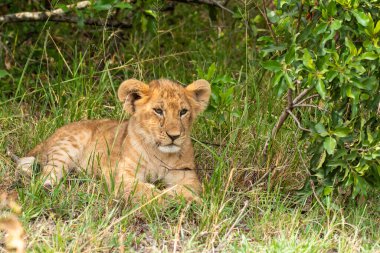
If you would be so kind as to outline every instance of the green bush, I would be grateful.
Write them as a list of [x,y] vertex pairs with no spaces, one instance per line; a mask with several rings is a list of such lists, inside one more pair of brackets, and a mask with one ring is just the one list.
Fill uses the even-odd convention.
[[308,151],[311,156],[309,168],[313,181],[318,183],[318,191],[329,200],[338,190],[354,197],[358,195],[366,195],[370,186],[380,187],[380,93],[379,89],[380,49],[379,41],[380,27],[380,10],[378,1],[343,0],[335,1],[275,1],[276,10],[266,10],[268,23],[271,28],[271,36],[265,36],[260,38],[263,67],[273,72],[272,84],[278,96],[281,96],[289,89],[299,93],[304,89],[311,88],[319,97],[307,100],[301,110],[310,107],[313,113],[303,115],[302,121],[311,131],[304,134],[307,139]]

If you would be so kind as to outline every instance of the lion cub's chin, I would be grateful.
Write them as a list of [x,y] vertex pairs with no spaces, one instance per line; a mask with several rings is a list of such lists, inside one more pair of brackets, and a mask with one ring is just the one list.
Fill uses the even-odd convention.
[[159,150],[164,153],[175,153],[179,152],[181,148],[179,146],[172,144],[171,145],[161,146],[158,147]]

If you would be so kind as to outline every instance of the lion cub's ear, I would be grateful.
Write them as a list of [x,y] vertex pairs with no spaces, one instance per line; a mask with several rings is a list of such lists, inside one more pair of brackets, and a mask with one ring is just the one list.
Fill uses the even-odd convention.
[[192,105],[195,112],[197,114],[203,111],[207,108],[209,100],[211,93],[211,88],[209,82],[203,79],[200,79],[195,81],[186,87],[187,92],[190,97],[192,101]]
[[134,79],[128,79],[121,84],[118,90],[118,97],[121,102],[124,102],[124,110],[132,115],[135,111],[135,103],[139,100],[147,96],[149,91],[149,86],[146,84],[138,80]]

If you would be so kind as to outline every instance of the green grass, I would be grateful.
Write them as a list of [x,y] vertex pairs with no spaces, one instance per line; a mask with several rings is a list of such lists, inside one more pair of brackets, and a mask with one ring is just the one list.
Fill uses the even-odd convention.
[[[181,7],[170,17],[162,15],[160,32],[156,35],[142,34],[137,30],[118,34],[108,30],[85,31],[63,24],[47,24],[34,27],[37,32],[28,43],[20,43],[14,34],[25,37],[21,26],[13,25],[6,26],[2,43],[11,48],[18,47],[14,54],[14,68],[8,72],[13,76],[1,79],[0,112],[0,191],[17,192],[22,211],[20,218],[26,230],[29,250],[39,252],[113,252],[117,251],[164,252],[198,252],[215,250],[225,252],[380,252],[378,195],[375,191],[362,205],[352,201],[346,204],[323,209],[316,200],[308,199],[298,202],[296,190],[302,187],[307,174],[308,159],[305,154],[306,142],[299,140],[300,134],[293,122],[287,122],[271,146],[271,162],[262,167],[261,151],[267,135],[276,121],[285,102],[274,97],[267,77],[261,78],[262,72],[254,58],[254,50],[244,32],[228,27],[223,28],[224,35],[218,37],[218,30],[198,18],[204,14],[200,8],[177,26],[166,25],[170,20],[180,17],[187,7]],[[169,201],[165,207],[153,202],[128,205],[108,192],[102,179],[90,177],[84,174],[68,175],[62,183],[51,192],[45,192],[37,172],[31,180],[24,179],[15,169],[14,165],[5,154],[6,145],[21,156],[51,134],[59,127],[70,122],[85,119],[111,118],[120,119],[124,116],[116,97],[116,90],[123,79],[134,77],[148,81],[155,78],[165,77],[187,83],[197,78],[205,78],[215,62],[215,71],[209,78],[213,83],[213,89],[219,89],[224,95],[228,88],[234,86],[232,95],[219,102],[214,99],[212,107],[200,117],[193,129],[193,136],[199,175],[204,185],[203,204],[189,204],[176,200]],[[250,186],[272,166],[277,167],[266,180],[254,187]],[[231,81],[220,81],[226,75]],[[198,26],[191,25],[196,19]]]

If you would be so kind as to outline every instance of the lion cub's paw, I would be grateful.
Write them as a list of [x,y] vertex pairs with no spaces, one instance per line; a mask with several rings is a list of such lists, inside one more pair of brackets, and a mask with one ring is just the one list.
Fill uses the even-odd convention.
[[33,166],[35,162],[36,158],[34,157],[21,157],[17,163],[17,170],[21,175],[25,177],[30,178],[32,177],[33,170]]
[[188,202],[195,202],[199,204],[202,203],[202,199],[194,193],[193,192],[181,187],[180,190],[181,191],[172,191],[168,192],[168,195],[173,198],[183,198]]

